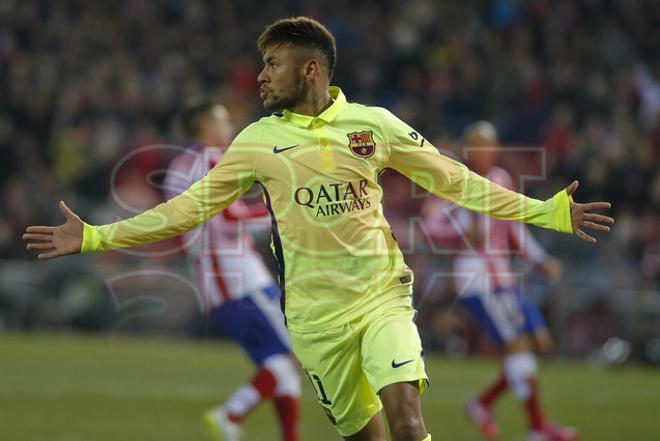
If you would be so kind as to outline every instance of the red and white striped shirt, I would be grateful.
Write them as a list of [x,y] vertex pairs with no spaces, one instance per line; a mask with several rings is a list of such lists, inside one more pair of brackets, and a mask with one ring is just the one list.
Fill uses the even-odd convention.
[[[239,199],[219,214],[197,228],[186,233],[183,237],[182,245],[190,261],[192,269],[196,275],[198,284],[209,309],[220,306],[224,301],[241,298],[275,283],[260,254],[256,251],[250,231],[257,229],[269,229],[271,221],[267,209],[263,204],[253,207]],[[204,147],[197,145],[188,148],[171,161],[164,183],[165,195],[168,200],[182,192],[201,178],[222,159],[223,150],[212,147]]]
[[[431,237],[445,245],[456,250],[453,268],[455,289],[461,295],[495,289],[517,287],[519,283],[518,277],[512,270],[511,261],[516,255],[521,256],[536,264],[542,264],[548,254],[534,238],[525,224],[494,219],[480,214],[474,213],[437,198],[428,198],[422,210],[425,225]],[[514,188],[510,173],[499,167],[493,167],[486,177],[490,180],[510,189]]]

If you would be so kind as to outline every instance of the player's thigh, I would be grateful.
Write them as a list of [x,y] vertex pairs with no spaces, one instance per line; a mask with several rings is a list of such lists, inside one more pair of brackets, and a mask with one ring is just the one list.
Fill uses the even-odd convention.
[[428,379],[426,372],[421,341],[417,327],[414,322],[415,311],[410,307],[396,307],[388,312],[373,319],[369,324],[362,338],[362,367],[373,389],[379,392],[386,386],[394,383],[411,382],[417,382],[420,393],[425,389]]
[[521,294],[519,300],[521,311],[525,318],[524,331],[529,334],[541,333],[547,330],[547,327],[544,319],[537,305],[528,297]]
[[524,296],[521,299],[522,310],[525,317],[525,322],[524,331],[529,337],[535,352],[540,355],[547,355],[553,350],[553,342],[542,315],[537,306],[528,297]]
[[371,387],[362,371],[359,334],[353,331],[348,324],[326,331],[306,333],[290,332],[293,349],[303,368],[307,374],[316,393],[318,401],[341,436],[346,437],[357,434],[365,428],[382,407],[377,395]]

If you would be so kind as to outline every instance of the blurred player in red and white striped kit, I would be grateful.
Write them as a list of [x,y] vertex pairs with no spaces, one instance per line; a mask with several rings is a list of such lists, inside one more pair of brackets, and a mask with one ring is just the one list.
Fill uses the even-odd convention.
[[[254,245],[250,230],[269,228],[270,218],[264,204],[250,205],[239,199],[218,215],[183,236],[183,245],[204,300],[211,328],[239,343],[259,369],[251,381],[241,386],[224,404],[208,411],[204,417],[210,433],[216,440],[235,441],[241,438],[241,422],[260,403],[272,399],[276,408],[284,441],[298,441],[299,402],[301,390],[297,364],[291,353],[290,343],[280,306],[280,292],[271,274]],[[234,135],[229,113],[224,106],[213,100],[202,100],[185,107],[180,116],[181,129],[192,144],[172,160],[164,184],[166,201],[180,193],[202,177],[222,159],[223,153]]]
[[[511,390],[523,405],[529,425],[528,441],[575,441],[579,436],[573,428],[558,426],[547,421],[542,412],[536,379],[537,369],[536,354],[542,355],[550,352],[552,341],[541,314],[531,300],[520,291],[520,277],[512,269],[512,257],[517,254],[538,267],[552,283],[561,275],[561,265],[558,260],[548,255],[523,224],[494,219],[457,207],[437,198],[429,198],[423,208],[424,222],[430,234],[444,243],[469,243],[471,248],[458,252],[453,263],[455,291],[461,303],[488,337],[503,349],[502,370],[497,379],[476,398],[469,401],[465,408],[466,414],[486,439],[493,440],[500,437],[500,430],[493,418],[492,407],[505,391]],[[465,129],[465,146],[471,149],[467,159],[470,169],[507,188],[513,189],[513,177],[504,169],[496,165],[499,151],[496,128],[486,121],[477,121]]]

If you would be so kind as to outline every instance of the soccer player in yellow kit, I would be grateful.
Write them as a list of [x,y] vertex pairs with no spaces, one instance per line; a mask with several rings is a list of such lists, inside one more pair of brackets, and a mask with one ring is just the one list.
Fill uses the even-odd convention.
[[341,436],[348,440],[384,441],[383,407],[394,441],[431,441],[423,421],[419,396],[428,383],[411,301],[413,277],[383,215],[378,175],[386,168],[394,168],[434,194],[469,209],[498,218],[521,221],[596,241],[581,230],[582,226],[607,232],[613,219],[591,211],[610,207],[608,203],[578,204],[571,200],[577,181],[544,202],[499,187],[438,152],[424,137],[385,109],[349,103],[339,87],[329,87],[336,60],[335,39],[323,25],[307,17],[280,19],[267,27],[257,41],[265,66],[257,78],[265,109],[277,112],[248,126],[235,139],[220,164],[182,194],[133,218],[103,226],[88,226],[63,204],[59,204],[68,221],[60,227],[29,227],[24,236],[28,249],[41,250],[41,260],[69,254],[104,251],[150,243],[181,234],[219,213],[254,183],[261,184],[272,219],[272,247],[278,262],[283,307],[294,351],[315,388],[319,401]]

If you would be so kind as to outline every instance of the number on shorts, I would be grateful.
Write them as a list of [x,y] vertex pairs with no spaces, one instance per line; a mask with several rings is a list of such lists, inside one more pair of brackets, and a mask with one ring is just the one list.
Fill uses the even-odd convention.
[[310,374],[306,372],[314,388],[321,403],[325,405],[331,405],[332,403],[327,396],[323,386],[320,378],[315,374]]

